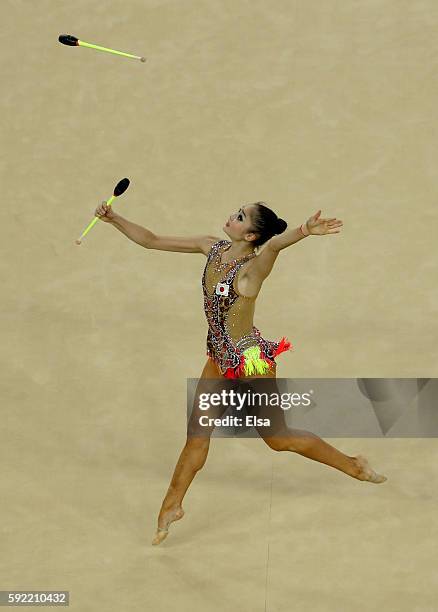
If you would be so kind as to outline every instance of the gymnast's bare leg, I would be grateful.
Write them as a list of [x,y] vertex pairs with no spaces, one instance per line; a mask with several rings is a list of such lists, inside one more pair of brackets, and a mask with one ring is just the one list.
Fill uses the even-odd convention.
[[[174,471],[172,479],[165,497],[162,503],[161,509],[158,518],[158,526],[156,534],[152,542],[153,546],[159,544],[165,539],[168,534],[168,528],[171,522],[181,519],[184,515],[184,511],[181,506],[183,498],[189,486],[196,474],[203,466],[206,460],[210,443],[210,437],[207,435],[197,437],[188,435],[185,445],[181,453]],[[201,379],[211,378],[214,379],[221,379],[223,378],[216,366],[211,359],[208,359],[201,374]]]
[[[257,428],[260,435],[268,446],[277,451],[291,451],[335,468],[358,480],[371,482],[376,484],[385,482],[388,478],[375,472],[364,455],[349,456],[338,450],[315,434],[309,431],[289,428],[286,424],[284,418],[284,412],[280,407],[271,407],[265,409],[265,413],[260,413],[260,417],[267,417],[276,424],[276,434],[271,436],[266,435],[266,431],[261,431]],[[267,373],[264,377],[275,378],[275,365],[274,370]],[[273,391],[276,391],[275,381]]]

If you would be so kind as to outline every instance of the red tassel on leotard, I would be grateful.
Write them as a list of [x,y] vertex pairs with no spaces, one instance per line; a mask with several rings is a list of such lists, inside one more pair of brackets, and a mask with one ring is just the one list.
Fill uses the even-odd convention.
[[293,348],[291,343],[284,337],[283,337],[280,342],[278,347],[277,348],[274,353],[274,358],[281,353],[288,350]]

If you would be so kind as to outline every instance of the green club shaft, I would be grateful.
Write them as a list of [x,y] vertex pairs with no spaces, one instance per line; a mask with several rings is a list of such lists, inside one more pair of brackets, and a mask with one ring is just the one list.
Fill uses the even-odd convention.
[[78,45],[81,46],[92,48],[101,51],[103,51],[116,54],[123,56],[138,59],[142,59],[138,56],[107,48],[89,43],[81,41],[78,41]]

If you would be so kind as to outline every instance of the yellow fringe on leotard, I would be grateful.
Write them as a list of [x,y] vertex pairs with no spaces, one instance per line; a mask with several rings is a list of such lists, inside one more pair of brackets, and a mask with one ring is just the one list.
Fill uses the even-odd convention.
[[260,358],[260,346],[254,346],[247,349],[242,352],[245,357],[244,371],[246,375],[260,374],[264,374],[268,371],[270,367],[268,363],[264,359]]

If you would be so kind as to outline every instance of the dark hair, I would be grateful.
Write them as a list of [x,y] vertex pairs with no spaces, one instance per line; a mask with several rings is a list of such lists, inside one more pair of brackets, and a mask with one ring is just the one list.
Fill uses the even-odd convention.
[[253,246],[257,247],[263,244],[273,236],[284,232],[287,227],[286,221],[279,217],[263,202],[257,202],[253,204],[256,208],[252,214],[252,218],[253,232],[259,234],[259,237],[252,241]]

